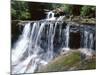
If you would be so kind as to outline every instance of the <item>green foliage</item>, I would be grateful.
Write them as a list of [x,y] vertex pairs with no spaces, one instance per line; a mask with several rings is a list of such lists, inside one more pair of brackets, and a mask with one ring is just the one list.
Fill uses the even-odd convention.
[[52,8],[54,9],[59,8],[63,5],[61,4],[52,4]]
[[80,16],[89,16],[93,17],[95,15],[96,7],[94,6],[89,6],[75,5],[70,5],[64,4],[59,8],[63,9],[64,12],[75,15]]
[[81,15],[83,16],[87,16],[91,14],[93,11],[93,14],[96,10],[96,7],[90,6],[83,6],[81,9]]
[[27,2],[22,2],[16,1],[12,1],[11,4],[12,7],[11,8],[12,19],[29,19],[30,18],[30,14],[28,9],[28,5]]
[[73,6],[72,5],[62,4],[52,4],[52,8],[55,9],[59,8],[63,10],[64,12],[68,13],[72,13]]
[[[13,21],[14,19],[23,20],[28,19],[32,19],[32,16],[36,16],[32,14],[35,13],[40,14],[42,13],[38,13],[41,12],[42,12],[43,15],[44,11],[45,13],[44,9],[51,10],[57,10],[59,12],[57,9],[62,9],[60,10],[67,14],[69,14],[75,16],[88,16],[95,17],[95,15],[96,7],[94,6],[88,6],[76,5],[64,4],[50,3],[33,3],[35,2],[31,3],[33,2],[18,1],[13,0],[11,3],[11,12],[12,16],[11,14]],[[38,12],[36,11],[40,11]]]
[[62,8],[64,12],[69,13],[70,13],[71,15],[73,6],[71,5],[64,4],[61,6],[61,10]]

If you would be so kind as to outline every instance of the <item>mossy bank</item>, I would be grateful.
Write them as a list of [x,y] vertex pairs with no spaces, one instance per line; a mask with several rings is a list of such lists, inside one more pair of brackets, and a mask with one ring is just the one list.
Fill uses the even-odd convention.
[[46,65],[47,66],[41,66],[41,68],[36,72],[52,72],[63,71],[67,71],[80,70],[95,69],[96,67],[96,61],[94,56],[91,60],[91,58],[89,59],[83,59],[82,60],[81,55],[79,51],[71,51],[68,53],[64,54],[57,57]]

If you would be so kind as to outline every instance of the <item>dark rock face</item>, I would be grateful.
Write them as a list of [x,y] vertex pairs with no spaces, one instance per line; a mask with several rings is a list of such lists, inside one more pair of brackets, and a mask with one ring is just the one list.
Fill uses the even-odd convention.
[[63,16],[67,14],[64,12],[58,12],[60,13],[56,13],[55,16],[56,17]]
[[80,32],[75,33],[71,32],[70,34],[69,45],[71,49],[75,49],[80,48],[80,43],[81,37]]
[[16,42],[17,41],[20,34],[22,33],[23,27],[22,25],[18,25],[19,21],[12,21],[11,26],[11,42],[12,46],[11,44],[12,48],[15,41]]
[[28,2],[30,12],[31,16],[31,19],[34,20],[40,20],[45,18],[46,16],[45,11],[43,9],[45,8],[45,4],[39,3],[38,4],[36,3]]

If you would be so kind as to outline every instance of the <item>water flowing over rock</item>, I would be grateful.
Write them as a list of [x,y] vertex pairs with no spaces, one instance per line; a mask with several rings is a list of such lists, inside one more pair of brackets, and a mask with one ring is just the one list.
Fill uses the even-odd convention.
[[[41,21],[31,22],[27,22],[29,23],[25,24],[21,35],[19,37],[18,41],[15,43],[13,48],[12,49],[12,74],[27,73],[33,73],[37,71],[40,67],[40,66],[48,64],[48,62],[49,62],[56,57],[57,54],[58,56],[60,51],[65,48],[66,50],[70,50],[72,44],[69,43],[74,40],[75,40],[74,37],[72,41],[70,34],[71,36],[71,33],[77,34],[77,32],[80,36],[80,40],[77,41],[81,43],[80,44],[79,48],[86,48],[90,50],[95,50],[95,28],[94,26],[82,25],[74,25],[70,23],[63,22],[63,21],[64,16],[57,17],[59,18],[54,17],[54,14],[51,10],[49,13],[48,11],[47,18],[45,20]],[[76,42],[75,42],[76,44],[78,43]]]

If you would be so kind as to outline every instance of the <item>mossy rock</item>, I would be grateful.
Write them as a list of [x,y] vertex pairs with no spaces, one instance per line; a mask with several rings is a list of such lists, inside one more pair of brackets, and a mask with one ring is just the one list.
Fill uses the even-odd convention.
[[96,19],[94,18],[86,18],[88,17],[84,18],[80,16],[70,16],[69,18],[65,17],[64,20],[66,21],[70,21],[78,23],[81,25],[81,24],[86,25],[86,24],[89,25],[96,25]]
[[38,70],[38,72],[51,72],[64,71],[78,70],[84,70],[91,69],[95,69],[96,65],[96,63],[95,59],[87,60],[82,60],[80,56],[80,52],[78,51],[73,51],[67,54],[61,55],[56,58],[48,64],[46,66],[42,66],[42,69]]

